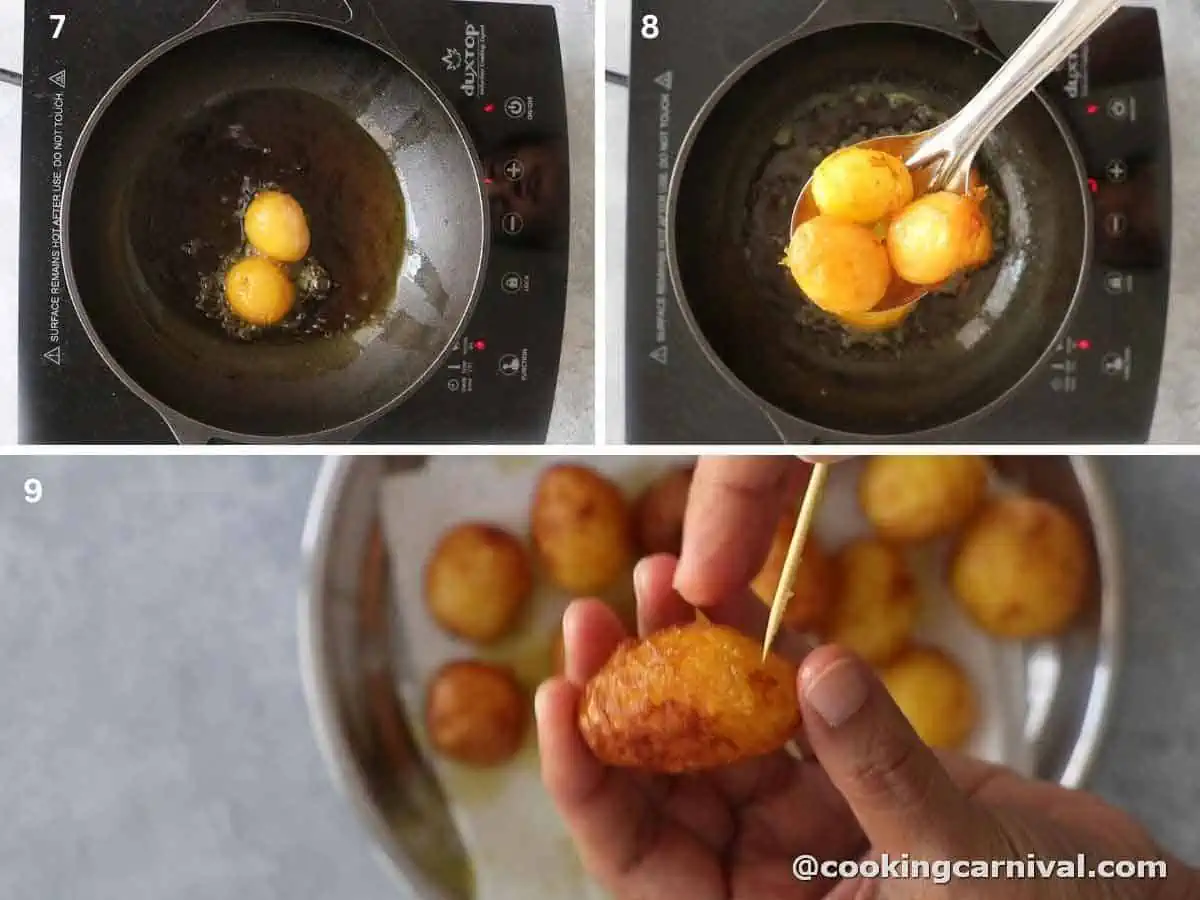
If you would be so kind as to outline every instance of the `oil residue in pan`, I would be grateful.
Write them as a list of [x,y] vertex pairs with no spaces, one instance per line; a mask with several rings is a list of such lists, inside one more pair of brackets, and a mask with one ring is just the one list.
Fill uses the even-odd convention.
[[[743,242],[750,271],[775,315],[786,316],[786,325],[780,330],[785,343],[803,341],[803,354],[870,360],[892,358],[933,343],[940,343],[978,312],[978,303],[968,311],[962,302],[969,279],[960,277],[923,299],[914,313],[898,328],[874,333],[850,329],[803,299],[780,260],[785,256],[794,201],[821,161],[837,149],[876,137],[920,132],[945,122],[953,111],[946,108],[945,100],[918,89],[880,81],[846,86],[846,90],[816,95],[793,111],[777,131],[750,190]],[[1008,206],[994,172],[981,157],[980,173],[990,192],[986,211],[993,226],[996,261],[1005,251]],[[996,263],[969,277],[985,279]]]
[[[135,187],[131,240],[148,285],[164,304],[198,324],[236,340],[287,342],[343,336],[382,317],[393,299],[406,243],[404,201],[399,180],[386,153],[358,123],[329,100],[295,89],[262,89],[220,98],[181,126],[154,150]],[[269,329],[251,328],[231,315],[224,298],[224,274],[247,250],[241,220],[254,194],[263,189],[281,190],[295,197],[306,212],[312,236],[309,257],[288,269],[297,287],[297,306],[282,323]]]

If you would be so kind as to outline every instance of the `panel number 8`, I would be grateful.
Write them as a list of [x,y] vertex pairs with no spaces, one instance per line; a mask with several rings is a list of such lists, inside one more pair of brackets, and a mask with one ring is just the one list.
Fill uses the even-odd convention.
[[660,29],[659,20],[656,15],[647,15],[642,17],[641,34],[642,39],[651,40],[657,39],[660,35]]

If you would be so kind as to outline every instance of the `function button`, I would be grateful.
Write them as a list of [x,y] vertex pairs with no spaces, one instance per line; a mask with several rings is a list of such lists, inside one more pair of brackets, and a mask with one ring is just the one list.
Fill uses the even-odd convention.
[[523,232],[524,224],[523,218],[517,213],[513,212],[507,212],[501,218],[501,227],[506,235],[515,236]]
[[1106,292],[1111,295],[1118,295],[1129,294],[1133,292],[1134,280],[1132,275],[1116,271],[1111,271],[1105,274],[1104,282]]
[[1113,159],[1107,165],[1105,171],[1109,182],[1116,184],[1124,183],[1128,179],[1129,173],[1129,168],[1126,162],[1120,159]]
[[1128,218],[1124,213],[1116,212],[1107,214],[1104,220],[1104,229],[1106,234],[1111,238],[1120,238],[1128,231]]

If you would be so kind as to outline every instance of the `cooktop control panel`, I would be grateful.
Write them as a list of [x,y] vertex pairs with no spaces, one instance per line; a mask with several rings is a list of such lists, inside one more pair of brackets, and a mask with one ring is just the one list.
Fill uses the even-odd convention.
[[[1042,87],[1066,118],[1086,162],[1095,223],[1094,250],[1086,288],[1070,332],[1043,367],[1003,404],[970,424],[919,437],[924,441],[983,443],[1138,443],[1147,440],[1155,406],[1165,337],[1170,270],[1171,170],[1168,112],[1160,25],[1154,9],[1128,6],[1119,12]],[[703,105],[726,77],[751,57],[822,12],[822,3],[766,0],[741,6],[705,0],[682,16],[654,0],[635,0],[632,37],[627,245],[627,436],[638,443],[844,443],[846,437],[825,433],[765,409],[729,382],[710,362],[684,322],[667,269],[668,231],[665,201],[679,146]],[[1005,56],[1015,50],[1051,8],[1048,2],[1001,0],[888,0],[891,17],[957,32]],[[871,10],[878,3],[838,0],[837,17],[878,18]]]
[[[369,443],[539,443],[545,440],[556,386],[565,315],[570,227],[570,178],[565,95],[556,17],[553,8],[533,4],[447,3],[452,14],[413,21],[402,4],[372,3],[377,24],[385,35],[402,35],[414,51],[410,61],[454,104],[479,155],[485,190],[490,202],[492,236],[485,282],[471,321],[442,368],[403,404],[368,427],[358,440]],[[67,294],[61,250],[64,181],[72,153],[85,124],[109,88],[147,53],[196,24],[212,5],[212,0],[145,0],[134,5],[117,0],[60,0],[51,7],[43,0],[31,0],[27,11],[22,166],[20,337],[21,439],[22,443],[174,443],[174,437],[154,410],[126,389],[93,348]],[[258,5],[305,12],[318,0],[273,0]]]

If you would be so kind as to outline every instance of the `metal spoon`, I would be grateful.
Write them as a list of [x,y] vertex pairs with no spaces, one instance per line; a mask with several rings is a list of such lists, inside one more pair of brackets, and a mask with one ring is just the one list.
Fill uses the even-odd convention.
[[[980,148],[995,128],[1101,26],[1121,5],[1123,0],[1060,0],[1036,29],[984,87],[964,108],[943,124],[925,132],[866,140],[854,146],[882,151],[900,158],[913,173],[917,196],[936,191],[967,192],[973,185],[973,164]],[[914,303],[930,290],[926,287],[912,285],[896,279],[884,299],[867,317]],[[811,178],[796,201],[792,217],[792,232],[819,213],[812,195]]]

